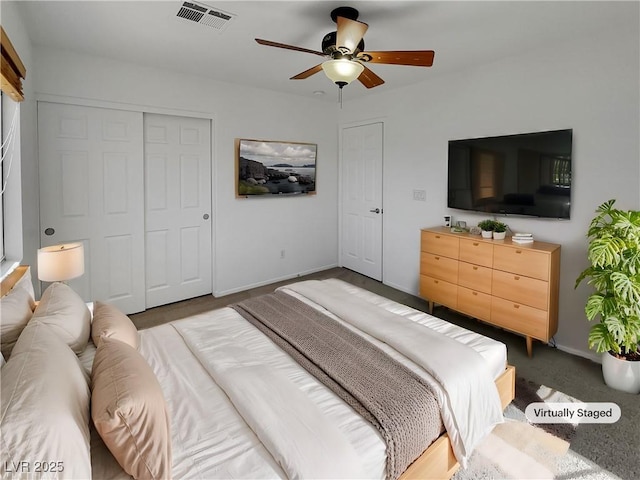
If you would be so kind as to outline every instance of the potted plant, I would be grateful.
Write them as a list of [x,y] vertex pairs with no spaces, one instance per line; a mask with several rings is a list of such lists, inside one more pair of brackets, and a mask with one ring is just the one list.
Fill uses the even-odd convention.
[[495,222],[494,220],[486,219],[484,220],[483,220],[478,223],[478,227],[482,230],[482,237],[485,238],[492,238],[493,230],[494,230]]
[[507,229],[508,227],[506,224],[499,221],[495,221],[494,223],[493,234],[493,238],[499,240],[501,240],[505,238]]
[[616,389],[640,394],[640,211],[622,210],[613,207],[615,200],[609,200],[598,207],[597,214],[590,224],[587,235],[589,239],[588,256],[591,265],[580,274],[576,281],[576,288],[584,279],[597,290],[587,298],[585,312],[589,322],[598,317],[600,322],[591,327],[588,339],[589,347],[603,354],[603,374],[606,384]]

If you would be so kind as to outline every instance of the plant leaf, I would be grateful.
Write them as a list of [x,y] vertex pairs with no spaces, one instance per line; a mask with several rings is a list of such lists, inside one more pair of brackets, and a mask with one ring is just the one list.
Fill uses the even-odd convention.
[[588,297],[587,302],[585,306],[585,312],[587,317],[589,321],[593,320],[597,315],[602,313],[603,309],[603,303],[604,297],[598,294],[594,294]]
[[596,212],[598,212],[602,214],[609,214],[611,211],[615,202],[615,199],[610,199],[599,206],[596,210]]
[[606,318],[603,322],[606,326],[608,331],[613,338],[616,343],[621,344],[625,343],[626,331],[625,325],[623,321],[619,318],[615,316],[611,316]]
[[621,239],[614,237],[609,234],[606,234],[598,238],[593,239],[588,248],[588,256],[593,265],[596,266],[605,267],[615,265],[620,262],[622,252],[625,248],[625,243]]
[[588,339],[589,348],[595,349],[599,353],[603,353],[612,350],[617,353],[621,352],[620,346],[614,342],[606,326],[602,323],[598,323],[591,328]]
[[620,298],[623,302],[631,304],[640,302],[640,285],[634,281],[623,272],[613,272],[611,275],[611,279],[616,297]]

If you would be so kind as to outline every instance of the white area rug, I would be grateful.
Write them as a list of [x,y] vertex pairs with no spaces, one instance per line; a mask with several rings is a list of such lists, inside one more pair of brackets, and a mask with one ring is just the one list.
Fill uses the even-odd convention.
[[570,449],[570,441],[575,431],[575,427],[571,425],[553,425],[537,426],[529,424],[524,414],[524,410],[528,404],[534,401],[561,402],[574,402],[578,400],[544,386],[534,386],[530,383],[519,379],[516,386],[516,399],[505,411],[505,423],[497,426],[494,430],[479,446],[473,454],[468,469],[460,470],[454,475],[453,480],[497,480],[502,479],[525,480],[569,479],[592,480],[621,480],[617,476],[603,469]]

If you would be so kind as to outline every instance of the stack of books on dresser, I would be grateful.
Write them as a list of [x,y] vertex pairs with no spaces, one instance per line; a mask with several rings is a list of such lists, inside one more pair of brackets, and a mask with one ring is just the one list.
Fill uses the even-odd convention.
[[527,243],[533,243],[534,239],[533,238],[533,234],[529,233],[515,233],[512,238],[512,242],[522,244]]

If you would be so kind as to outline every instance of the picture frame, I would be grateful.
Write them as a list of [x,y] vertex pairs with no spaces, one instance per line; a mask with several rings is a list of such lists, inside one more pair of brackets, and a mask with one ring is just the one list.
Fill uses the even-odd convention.
[[236,198],[246,198],[256,196],[268,197],[279,196],[312,195],[316,194],[316,174],[317,144],[297,142],[247,139],[235,138],[236,164]]

